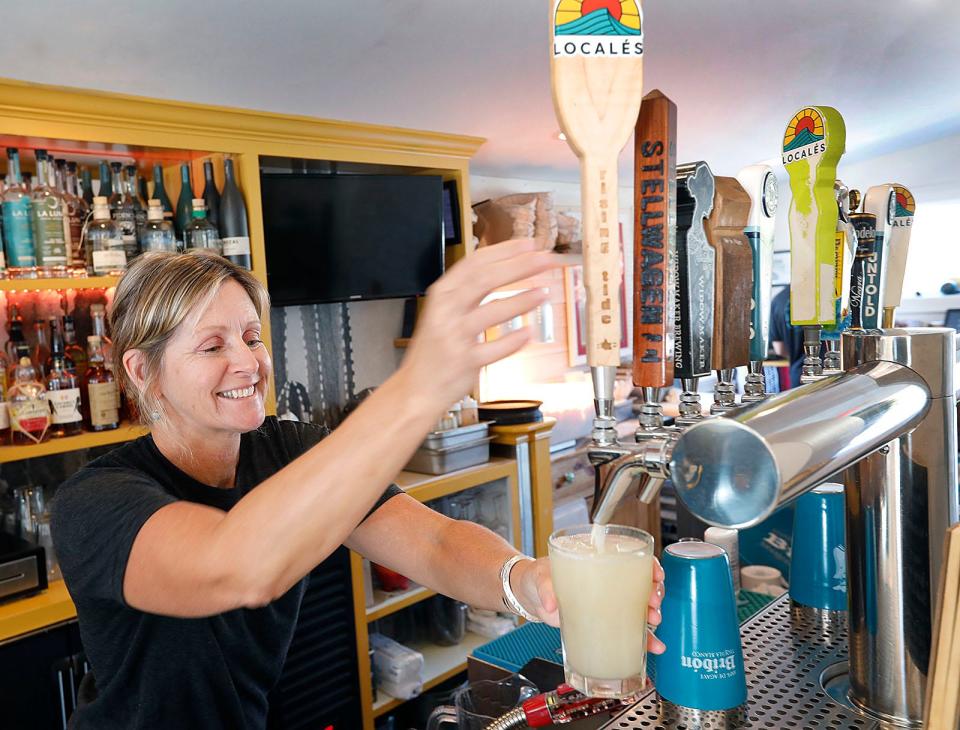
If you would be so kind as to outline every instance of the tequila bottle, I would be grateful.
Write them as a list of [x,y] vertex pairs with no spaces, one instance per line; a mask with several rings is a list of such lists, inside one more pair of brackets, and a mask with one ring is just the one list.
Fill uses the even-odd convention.
[[101,431],[119,428],[119,391],[113,373],[105,367],[102,345],[99,337],[92,335],[88,337],[88,367],[83,380],[81,406],[85,424],[88,429],[94,431]]
[[50,421],[50,410],[44,385],[38,378],[35,368],[28,357],[23,357],[19,361],[15,371],[15,380],[8,393],[9,412],[12,434],[12,444],[17,445],[36,444],[47,438]]
[[205,186],[202,194],[207,210],[207,219],[214,227],[219,228],[219,214],[221,197],[216,185],[214,177],[213,165],[212,161],[208,160],[203,163],[205,182]]
[[222,250],[219,233],[215,227],[207,220],[205,207],[203,199],[193,199],[192,219],[185,231],[185,245],[187,250],[194,249],[210,249],[221,255]]
[[173,224],[174,218],[174,211],[173,206],[165,190],[163,179],[163,170],[160,164],[156,164],[153,171],[154,179],[154,185],[153,198],[159,200],[163,209],[164,219]]
[[18,149],[8,147],[7,152],[9,164],[8,176],[11,184],[4,190],[2,206],[5,242],[7,255],[8,275],[12,278],[37,278],[31,208],[31,200],[21,176]]
[[172,223],[164,219],[164,212],[160,201],[156,199],[150,199],[147,214],[147,221],[141,242],[143,252],[157,251],[176,253],[178,249]]
[[55,189],[49,185],[49,168],[51,163],[45,150],[37,150],[37,180],[31,195],[34,240],[39,276],[50,277],[64,277],[67,273],[67,245],[64,218],[64,200]]
[[97,276],[122,274],[126,268],[126,257],[123,239],[116,225],[110,218],[110,213],[107,199],[98,195],[94,199],[93,220],[87,228],[85,246],[88,268]]
[[224,257],[237,265],[249,270],[251,266],[250,243],[247,214],[243,196],[235,180],[233,160],[227,158],[224,162],[225,181],[221,199],[219,225]]
[[47,398],[49,402],[52,419],[50,435],[55,438],[76,435],[82,432],[81,394],[79,379],[68,367],[63,352],[54,351],[46,382]]

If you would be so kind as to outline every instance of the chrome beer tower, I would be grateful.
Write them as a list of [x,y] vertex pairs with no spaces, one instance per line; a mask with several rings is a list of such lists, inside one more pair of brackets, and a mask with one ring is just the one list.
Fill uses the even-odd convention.
[[[594,519],[604,522],[631,487],[672,480],[678,497],[695,516],[713,525],[737,528],[752,527],[839,471],[845,483],[849,638],[849,701],[866,715],[894,726],[920,727],[938,581],[942,565],[942,535],[960,516],[957,479],[956,385],[957,349],[955,330],[945,328],[890,328],[900,296],[914,200],[907,189],[891,184],[882,192],[881,206],[853,216],[862,234],[849,294],[853,325],[840,336],[841,373],[818,376],[813,382],[711,418],[688,418],[684,428],[652,430],[634,444],[596,443],[591,453],[598,470]],[[792,318],[818,335],[820,326],[837,327],[835,249],[840,215],[835,191],[836,165],[843,142],[843,121],[834,109],[807,106],[793,118],[784,141],[784,160],[791,178]],[[684,260],[678,224],[678,310],[705,302],[710,293],[684,283]],[[888,328],[882,330],[864,309],[864,296],[874,295]],[[878,228],[889,244],[873,271],[868,271]],[[677,371],[684,362],[682,316],[678,324]],[[678,176],[684,186],[701,179],[685,172]],[[877,291],[865,291],[873,275]]]

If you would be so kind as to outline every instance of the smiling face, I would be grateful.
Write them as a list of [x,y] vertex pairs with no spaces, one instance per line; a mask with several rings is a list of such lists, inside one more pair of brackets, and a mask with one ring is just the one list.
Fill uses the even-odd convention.
[[236,281],[226,280],[203,311],[183,321],[166,345],[157,386],[169,426],[189,439],[217,439],[250,431],[260,427],[265,417],[264,401],[271,374],[271,360],[261,337],[261,321],[249,296]]

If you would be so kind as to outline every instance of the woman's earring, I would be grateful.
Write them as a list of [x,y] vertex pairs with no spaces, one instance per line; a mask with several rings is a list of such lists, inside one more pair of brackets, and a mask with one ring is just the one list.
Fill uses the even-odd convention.
[[161,415],[159,411],[155,410],[150,413],[150,419],[155,422],[159,421],[161,419]]

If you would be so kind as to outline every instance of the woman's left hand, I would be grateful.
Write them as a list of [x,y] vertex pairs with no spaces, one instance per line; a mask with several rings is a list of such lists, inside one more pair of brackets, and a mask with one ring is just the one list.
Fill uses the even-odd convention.
[[[511,573],[511,585],[520,602],[526,609],[551,626],[559,627],[558,603],[553,587],[548,558],[541,558],[535,561],[522,561],[515,565]],[[651,632],[660,624],[662,619],[660,608],[664,593],[664,573],[659,561],[654,558],[653,577],[653,585],[648,604],[648,625],[651,630],[648,637],[648,652],[661,655],[667,647]]]

